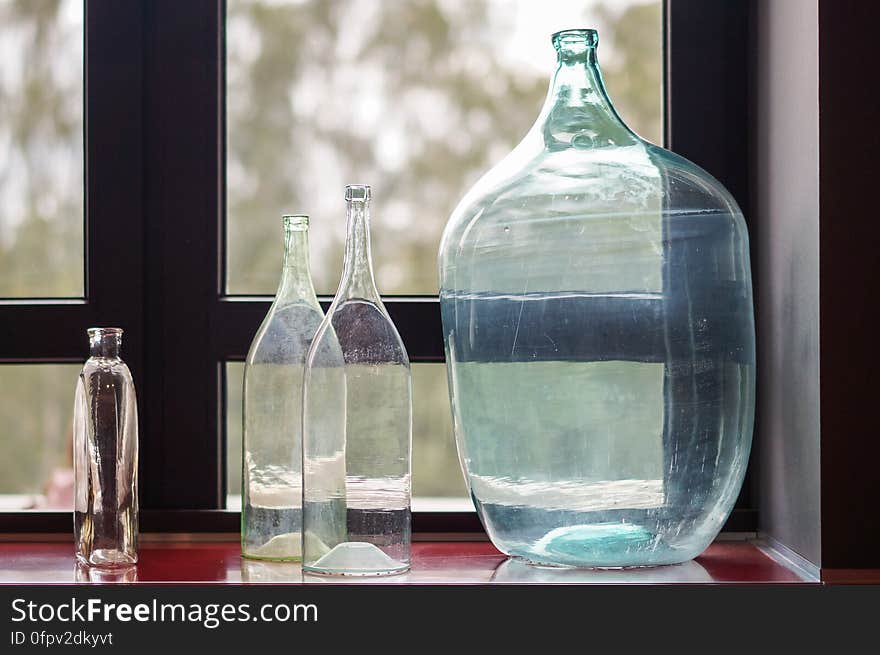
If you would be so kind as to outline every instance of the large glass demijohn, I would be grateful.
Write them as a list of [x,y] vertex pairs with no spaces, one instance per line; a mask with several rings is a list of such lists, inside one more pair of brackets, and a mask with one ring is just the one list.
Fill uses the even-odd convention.
[[642,566],[683,562],[699,555],[720,531],[740,491],[750,450],[754,409],[755,357],[752,293],[747,230],[737,203],[719,182],[693,163],[641,139],[620,120],[606,92],[596,60],[597,33],[592,30],[568,30],[552,35],[559,61],[547,100],[533,128],[512,153],[481,179],[457,206],[445,230],[439,256],[442,317],[457,446],[474,503],[492,542],[505,553],[541,564],[591,567]]

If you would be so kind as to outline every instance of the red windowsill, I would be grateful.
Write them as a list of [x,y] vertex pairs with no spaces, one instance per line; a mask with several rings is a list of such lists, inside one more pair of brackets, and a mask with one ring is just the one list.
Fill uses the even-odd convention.
[[299,565],[242,560],[238,542],[145,542],[139,548],[139,564],[132,569],[111,575],[76,566],[70,542],[0,542],[0,584],[27,584],[91,582],[192,583],[240,584],[244,582],[267,583],[300,583],[304,582],[470,584],[495,583],[592,583],[679,584],[710,583],[799,583],[812,581],[773,559],[750,541],[715,542],[696,560],[681,565],[620,571],[590,571],[534,567],[510,560],[486,542],[414,542],[412,548],[412,570],[407,574],[382,578],[328,578],[320,576],[303,576]]

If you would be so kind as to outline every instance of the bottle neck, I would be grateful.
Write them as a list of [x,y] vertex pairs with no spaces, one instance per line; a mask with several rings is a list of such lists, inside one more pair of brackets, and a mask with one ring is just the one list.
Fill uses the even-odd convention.
[[282,302],[293,301],[304,298],[315,298],[315,293],[310,273],[308,230],[307,226],[296,226],[284,225],[285,243],[282,274],[276,296],[276,302]]
[[597,59],[595,44],[576,42],[557,44],[557,66],[546,101],[538,121],[541,126],[545,147],[551,150],[559,150],[572,147],[581,149],[633,145],[641,140],[625,125],[618,115],[607,93]]
[[343,273],[337,297],[348,298],[361,298],[378,301],[379,297],[374,278],[371,250],[370,227],[370,200],[356,199],[348,200],[347,209],[347,233],[345,249]]
[[119,359],[120,355],[121,341],[122,336],[121,332],[89,331],[90,349],[90,357],[96,358],[113,359]]

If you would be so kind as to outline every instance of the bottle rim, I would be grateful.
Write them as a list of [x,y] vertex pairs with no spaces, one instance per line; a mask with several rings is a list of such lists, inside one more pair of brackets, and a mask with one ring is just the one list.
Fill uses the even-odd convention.
[[309,226],[309,216],[304,214],[283,214],[282,219],[283,227],[288,229],[295,228],[304,228]]
[[91,327],[86,330],[87,334],[91,337],[98,336],[102,336],[123,335],[123,329],[118,327]]
[[345,201],[369,201],[371,198],[371,189],[370,185],[356,184],[346,185],[345,190]]
[[564,45],[582,45],[588,47],[595,47],[598,43],[598,34],[597,30],[590,28],[572,28],[558,31],[552,34],[551,39],[554,48],[558,50]]

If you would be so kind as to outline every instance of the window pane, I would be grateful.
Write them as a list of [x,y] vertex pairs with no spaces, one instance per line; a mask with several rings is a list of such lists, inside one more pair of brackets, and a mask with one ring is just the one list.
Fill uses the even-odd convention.
[[373,236],[374,259],[380,291],[387,294],[428,294],[437,292],[436,253],[447,217],[467,189],[522,138],[539,113],[555,58],[548,35],[559,29],[593,25],[600,30],[599,57],[612,97],[625,120],[645,138],[661,141],[662,22],[660,0],[504,0],[360,2],[352,0],[229,0],[227,26],[227,188],[228,214],[227,291],[234,294],[270,294],[275,292],[281,260],[280,215],[284,212],[312,214],[312,269],[318,293],[333,294],[339,278],[344,234],[344,183],[371,183],[374,187]]
[[0,510],[19,509],[72,509],[73,476],[72,463],[72,416],[77,376],[82,364],[16,364],[12,365],[0,365]]
[[226,430],[227,484],[227,509],[241,510],[242,425],[242,404],[244,363],[240,362],[227,362],[225,366],[226,388]]
[[445,364],[439,363],[422,363],[413,365],[413,495],[417,499],[414,503],[415,509],[434,507],[434,500],[459,497],[466,499],[466,509],[474,509],[467,498],[467,493],[455,446]]
[[[456,452],[452,431],[445,365],[432,363],[413,365],[413,481],[414,509],[473,509],[467,495]],[[242,404],[242,386],[243,364],[238,362],[226,363],[227,395],[227,508],[240,510]]]
[[0,2],[0,297],[83,297],[83,203],[83,0],[16,0]]

